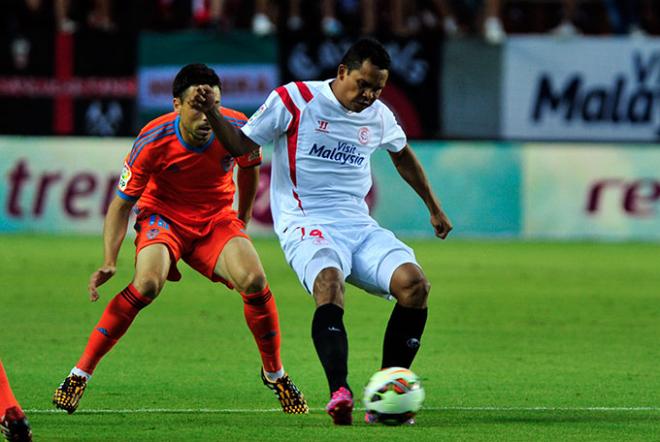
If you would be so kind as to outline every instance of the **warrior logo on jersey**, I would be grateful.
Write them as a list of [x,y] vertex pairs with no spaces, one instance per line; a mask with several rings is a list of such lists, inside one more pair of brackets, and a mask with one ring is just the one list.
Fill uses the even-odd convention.
[[361,127],[358,132],[358,140],[360,144],[365,145],[369,143],[370,136],[369,129],[368,127]]
[[124,163],[123,167],[119,181],[118,186],[121,191],[125,190],[132,176],[132,173],[130,168],[127,163]]

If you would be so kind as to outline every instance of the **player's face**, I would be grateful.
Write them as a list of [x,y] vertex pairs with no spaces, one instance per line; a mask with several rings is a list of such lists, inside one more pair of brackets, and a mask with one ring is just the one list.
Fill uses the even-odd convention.
[[[189,100],[197,85],[191,85],[183,94],[182,99],[174,98],[174,109],[180,116],[180,128],[183,136],[186,141],[194,145],[203,145],[208,141],[212,133],[212,129],[204,113],[192,107]],[[214,86],[213,90],[215,94],[216,107],[220,105],[221,93],[219,87]]]
[[339,84],[337,90],[337,99],[348,109],[355,112],[360,112],[373,104],[379,97],[387,81],[389,73],[387,69],[382,69],[372,64],[369,60],[365,60],[359,69],[354,69],[349,72],[345,65],[339,65],[337,79]]

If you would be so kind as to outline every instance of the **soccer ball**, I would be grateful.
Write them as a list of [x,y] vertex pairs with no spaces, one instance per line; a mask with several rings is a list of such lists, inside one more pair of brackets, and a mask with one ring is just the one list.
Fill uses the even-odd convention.
[[411,420],[420,409],[425,397],[425,393],[418,376],[408,369],[400,367],[391,367],[380,370],[373,375],[365,388],[363,401],[367,412],[375,415],[378,422],[393,425],[397,425]]

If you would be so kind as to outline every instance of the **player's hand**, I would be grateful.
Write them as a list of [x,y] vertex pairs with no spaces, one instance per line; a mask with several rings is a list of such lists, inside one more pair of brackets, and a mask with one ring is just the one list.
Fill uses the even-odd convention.
[[213,109],[216,105],[216,98],[214,90],[208,85],[200,85],[195,88],[189,96],[188,101],[192,108],[202,112],[207,112]]
[[445,213],[440,208],[439,212],[431,213],[430,221],[435,231],[435,236],[440,238],[445,239],[449,233],[453,228],[453,225]]
[[102,266],[96,271],[91,275],[88,286],[90,301],[95,302],[100,298],[97,288],[110,279],[116,272],[116,266]]

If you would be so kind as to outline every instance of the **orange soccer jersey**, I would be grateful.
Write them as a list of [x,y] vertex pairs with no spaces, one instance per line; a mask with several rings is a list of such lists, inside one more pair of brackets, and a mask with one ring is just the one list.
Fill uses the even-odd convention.
[[[233,177],[234,159],[213,133],[206,145],[195,147],[185,142],[179,130],[179,115],[173,111],[153,120],[142,129],[125,161],[117,190],[118,196],[129,201],[137,201],[136,208],[137,213],[151,212],[157,213],[191,233],[204,235],[218,219],[236,217],[233,207],[235,188]],[[221,112],[235,127],[242,127],[248,119],[243,113],[222,107]],[[235,159],[242,168],[261,164],[261,149]]]

